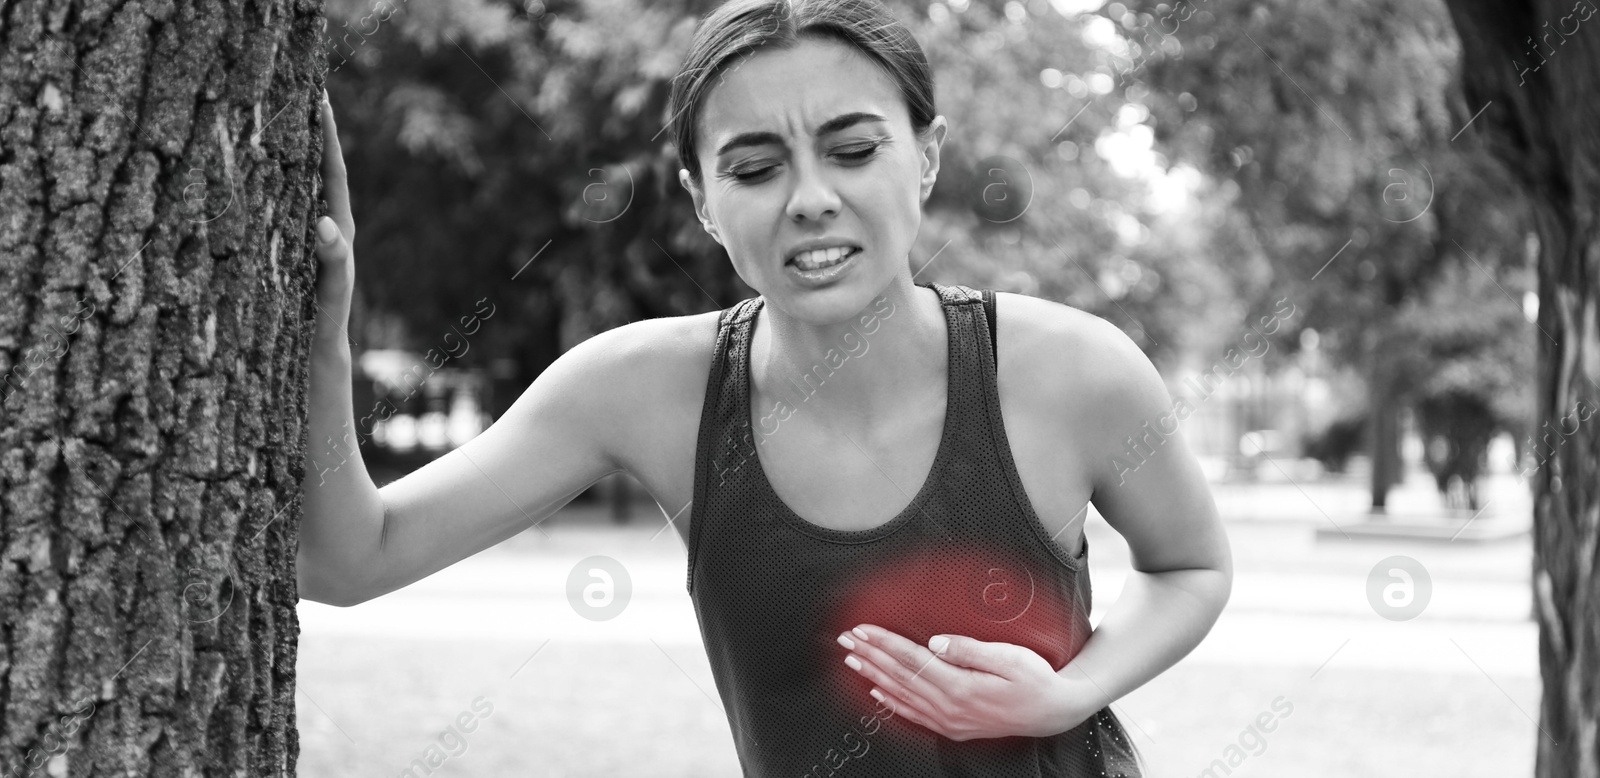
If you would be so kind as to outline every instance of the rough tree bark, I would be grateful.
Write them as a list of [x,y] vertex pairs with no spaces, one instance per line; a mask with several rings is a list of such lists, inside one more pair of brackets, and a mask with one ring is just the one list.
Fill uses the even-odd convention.
[[294,570],[315,268],[309,225],[320,212],[321,2],[138,0],[132,2],[0,0],[0,722],[0,775],[109,776],[293,775],[298,749],[295,726],[296,588]]
[[1534,597],[1539,626],[1543,694],[1539,726],[1536,775],[1540,778],[1600,778],[1600,580],[1595,574],[1600,534],[1600,419],[1593,419],[1600,395],[1600,175],[1600,8],[1591,0],[1536,0],[1530,3],[1447,0],[1463,46],[1463,79],[1468,111],[1482,111],[1469,127],[1518,176],[1532,207],[1539,244],[1539,337],[1535,450],[1539,466],[1534,478]]

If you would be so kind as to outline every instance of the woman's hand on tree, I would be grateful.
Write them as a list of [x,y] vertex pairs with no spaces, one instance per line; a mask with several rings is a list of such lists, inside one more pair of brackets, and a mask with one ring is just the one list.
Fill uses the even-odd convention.
[[324,143],[322,161],[322,174],[324,195],[329,205],[329,214],[318,219],[315,226],[316,241],[315,250],[319,263],[316,290],[316,330],[319,341],[336,336],[346,339],[355,275],[353,248],[355,229],[350,208],[346,173],[332,108],[325,91],[321,106]]

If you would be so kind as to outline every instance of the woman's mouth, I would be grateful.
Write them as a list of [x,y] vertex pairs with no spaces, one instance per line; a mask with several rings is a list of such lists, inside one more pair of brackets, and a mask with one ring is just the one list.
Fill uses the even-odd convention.
[[823,250],[814,250],[801,253],[789,260],[789,264],[795,265],[800,271],[815,271],[836,265],[861,250],[854,247],[836,247]]
[[806,288],[820,288],[836,281],[854,266],[854,257],[862,253],[862,249],[855,247],[838,247],[830,249],[803,252],[786,262],[786,271],[795,282]]

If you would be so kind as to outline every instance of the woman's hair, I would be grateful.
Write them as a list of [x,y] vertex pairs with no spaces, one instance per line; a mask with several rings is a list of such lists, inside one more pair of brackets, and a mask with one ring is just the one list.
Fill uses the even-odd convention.
[[789,49],[806,37],[831,38],[852,46],[879,66],[899,88],[905,100],[912,128],[920,137],[935,117],[932,74],[924,53],[910,32],[876,0],[731,0],[711,12],[700,25],[674,83],[670,94],[671,125],[680,163],[698,185],[702,180],[696,144],[699,114],[714,81],[731,61],[769,47]]

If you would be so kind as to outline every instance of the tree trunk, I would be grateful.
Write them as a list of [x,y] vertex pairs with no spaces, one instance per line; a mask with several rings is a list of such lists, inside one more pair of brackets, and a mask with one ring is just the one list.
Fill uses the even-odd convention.
[[1383,319],[1375,325],[1371,335],[1374,346],[1369,350],[1370,370],[1368,378],[1368,416],[1367,437],[1371,466],[1370,479],[1371,513],[1375,515],[1385,514],[1387,493],[1391,488],[1402,480],[1403,468],[1400,445],[1401,429],[1395,367],[1391,355],[1392,315],[1385,313]]
[[1539,468],[1534,476],[1534,539],[1533,588],[1539,627],[1543,694],[1539,726],[1536,777],[1541,778],[1600,778],[1600,591],[1600,580],[1595,577],[1600,530],[1600,440],[1594,415],[1600,400],[1600,288],[1600,108],[1600,10],[1592,0],[1520,3],[1450,0],[1449,7],[1463,44],[1463,81],[1468,113],[1482,112],[1470,126],[1484,149],[1502,160],[1519,178],[1534,212],[1539,244],[1539,330],[1536,444],[1550,434],[1549,448],[1537,444]]
[[320,212],[320,3],[92,2],[0,1],[0,467],[0,776],[293,776],[298,751],[294,698],[298,598],[294,572],[315,267],[309,225]]

